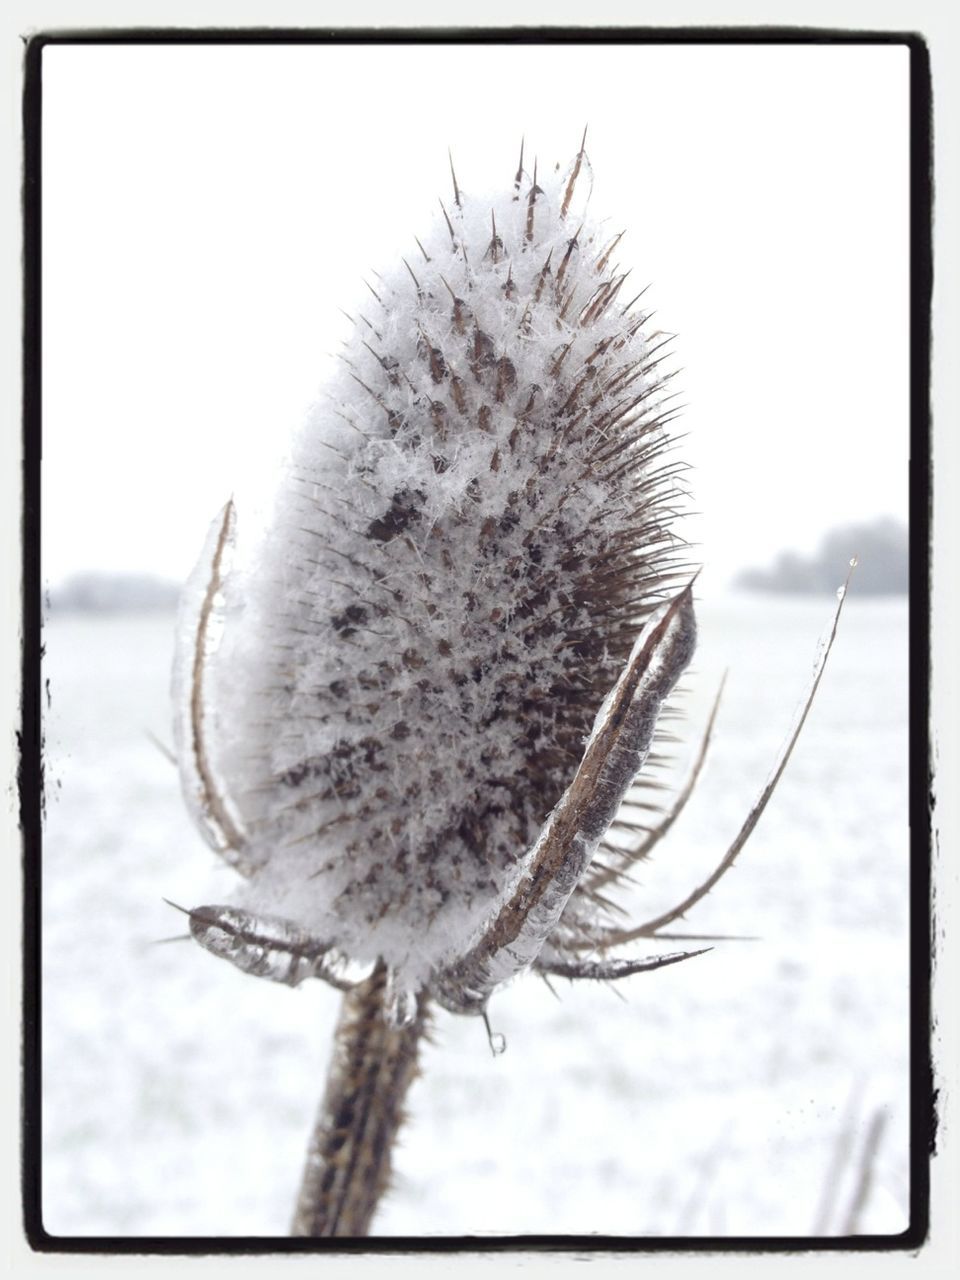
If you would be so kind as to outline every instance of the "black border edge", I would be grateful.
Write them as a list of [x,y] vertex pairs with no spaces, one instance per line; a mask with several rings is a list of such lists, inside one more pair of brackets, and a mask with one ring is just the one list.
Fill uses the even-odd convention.
[[[24,37],[22,214],[23,220],[23,420],[21,729],[18,734],[18,781],[24,891],[23,952],[21,1191],[24,1231],[35,1252],[229,1256],[289,1253],[342,1254],[568,1252],[623,1255],[660,1252],[797,1254],[918,1250],[929,1237],[930,1159],[936,1154],[937,1118],[930,989],[933,941],[932,816],[935,800],[930,737],[930,629],[932,518],[931,386],[933,162],[932,87],[928,44],[920,32],[858,31],[802,26],[606,27],[516,27],[494,28],[242,28],[51,30]],[[275,1237],[56,1237],[47,1232],[42,1221],[41,1146],[41,860],[44,799],[41,714],[42,625],[40,544],[41,510],[41,285],[42,53],[47,44],[214,45],[232,44],[619,44],[863,44],[907,46],[910,58],[910,538],[910,788],[911,870],[910,1223],[902,1234],[846,1237],[635,1237],[533,1235],[441,1237],[387,1237],[325,1241]]]
[[909,633],[910,703],[909,812],[911,843],[910,958],[911,965],[910,1130],[910,1231],[915,1247],[927,1241],[930,1225],[930,1162],[936,1150],[937,1115],[932,1048],[932,1012],[931,989],[933,940],[932,816],[934,801],[930,729],[932,498],[932,443],[931,366],[933,258],[932,246],[934,153],[933,148],[932,86],[929,48],[917,37],[910,44],[910,458],[909,470],[910,592]]
[[861,44],[926,46],[920,34],[879,29],[856,30],[798,25],[777,25],[627,26],[542,26],[519,24],[493,28],[447,26],[415,27],[275,27],[250,26],[240,27],[168,28],[151,26],[119,28],[55,28],[31,37],[31,44],[145,44],[198,45],[230,43],[239,45],[296,43],[301,44],[502,44],[506,43],[581,44],[641,43],[652,44]]
[[21,178],[23,278],[22,357],[23,466],[21,520],[22,551],[21,714],[18,779],[23,887],[23,988],[21,1062],[21,1178],[23,1221],[27,1240],[34,1249],[50,1246],[52,1239],[42,1227],[41,1147],[41,945],[40,941],[43,786],[40,667],[43,654],[42,635],[40,541],[41,490],[40,479],[41,454],[41,67],[43,40],[25,38],[22,124],[24,141]]

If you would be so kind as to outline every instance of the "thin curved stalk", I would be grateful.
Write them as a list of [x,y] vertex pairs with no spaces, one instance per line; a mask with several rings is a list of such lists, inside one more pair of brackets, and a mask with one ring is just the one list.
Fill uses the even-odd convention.
[[380,1199],[389,1182],[393,1145],[405,1117],[404,1100],[417,1071],[418,1048],[426,1027],[426,999],[420,999],[413,1023],[397,1030],[387,1025],[383,1014],[388,970],[380,963],[372,975],[344,995],[325,1091],[308,1151],[307,1160],[291,1230],[293,1237],[365,1237]]
[[850,572],[840,592],[829,635],[816,661],[813,677],[794,727],[777,760],[774,770],[735,838],[719,864],[709,877],[675,907],[659,916],[629,930],[607,930],[600,941],[602,946],[615,946],[642,938],[658,936],[659,930],[685,916],[688,911],[708,894],[724,874],[731,868],[759,821],[782,776],[805,723],[821,681],[835,638],[851,575],[857,561],[852,560]]

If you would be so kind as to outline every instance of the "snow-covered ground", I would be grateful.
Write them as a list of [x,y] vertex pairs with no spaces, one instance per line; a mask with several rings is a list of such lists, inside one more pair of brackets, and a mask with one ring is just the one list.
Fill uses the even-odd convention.
[[[682,926],[690,932],[756,935],[758,940],[721,942],[708,955],[610,987],[555,983],[559,1002],[541,981],[528,977],[493,999],[490,1020],[509,1050],[494,1060],[481,1021],[437,1014],[395,1163],[395,1185],[374,1222],[376,1234],[796,1235],[852,1231],[894,1233],[905,1229],[908,1198],[908,1035],[907,608],[902,600],[858,600],[853,589],[818,698],[780,788],[737,865]],[[185,941],[155,946],[185,924],[162,897],[190,906],[225,900],[234,875],[202,843],[184,811],[175,770],[146,734],[170,740],[168,686],[174,621],[165,614],[106,618],[63,614],[48,622],[47,813],[43,869],[43,1211],[46,1230],[59,1235],[286,1235],[340,997],[317,982],[292,990],[248,977]],[[764,782],[809,677],[831,602],[730,595],[700,605],[701,643],[688,697],[690,738],[701,727],[724,667],[731,670],[711,757],[697,794],[633,891],[638,920],[674,904],[714,866]]]

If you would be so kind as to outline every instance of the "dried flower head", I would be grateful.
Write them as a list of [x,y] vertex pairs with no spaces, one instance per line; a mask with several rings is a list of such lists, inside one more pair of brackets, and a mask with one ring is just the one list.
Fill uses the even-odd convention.
[[544,177],[520,164],[502,195],[474,200],[453,180],[453,198],[408,260],[370,282],[337,376],[294,440],[272,519],[243,573],[229,571],[236,521],[232,503],[218,517],[184,600],[177,671],[178,752],[189,802],[206,837],[247,879],[235,908],[201,908],[190,917],[195,937],[250,970],[292,982],[309,973],[343,983],[381,959],[390,969],[392,1019],[409,1020],[420,988],[459,1012],[481,1012],[493,987],[537,961],[558,973],[575,967],[585,939],[601,942],[602,886],[638,851],[607,833],[652,744],[657,715],[693,651],[694,627],[690,588],[677,595],[685,548],[673,531],[683,465],[672,459],[664,347],[614,259],[620,239],[585,211],[588,164],[583,145],[567,172]]
[[666,806],[650,777],[659,716],[694,650],[695,624],[684,544],[671,528],[683,492],[680,463],[673,461],[663,335],[651,331],[613,258],[619,242],[578,204],[589,170],[583,143],[568,172],[543,180],[520,165],[504,194],[472,200],[453,177],[453,200],[409,261],[374,279],[335,380],[294,441],[270,522],[243,570],[231,566],[238,520],[231,501],[219,514],[183,599],[175,674],[178,756],[185,796],[207,841],[246,878],[236,903],[189,910],[192,937],[249,973],[293,985],[315,976],[347,992],[291,1230],[298,1236],[364,1236],[389,1179],[390,1157],[432,1000],[453,1012],[484,1015],[492,991],[525,969],[567,978],[612,980],[702,954],[697,950],[637,959],[608,954],[633,939],[657,937],[712,889],[743,849],[784,769],[823,673],[845,592],[798,720],[762,793],[715,870],[680,903],[653,919],[624,928],[607,893],[665,836],[694,790],[712,734],[717,698],[687,783]]

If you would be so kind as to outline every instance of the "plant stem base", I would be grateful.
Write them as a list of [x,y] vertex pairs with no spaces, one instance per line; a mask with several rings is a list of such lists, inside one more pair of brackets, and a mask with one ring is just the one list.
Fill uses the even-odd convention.
[[393,1144],[405,1116],[403,1100],[417,1072],[417,1054],[426,1023],[426,1002],[421,999],[415,1019],[409,1026],[397,1029],[388,1026],[383,1015],[387,969],[381,964],[368,979],[345,994],[336,1031],[330,1070],[310,1146],[290,1235],[301,1237],[366,1237],[378,1203],[389,1182]]

